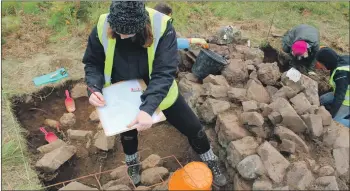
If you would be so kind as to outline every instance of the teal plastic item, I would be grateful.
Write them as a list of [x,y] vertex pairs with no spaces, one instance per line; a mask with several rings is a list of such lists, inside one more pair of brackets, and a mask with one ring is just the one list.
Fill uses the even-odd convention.
[[64,78],[68,77],[68,73],[67,72],[64,68],[60,68],[54,72],[44,75],[37,77],[34,78],[33,81],[36,86],[38,86],[46,84],[53,83],[59,81]]
[[177,45],[178,49],[188,49],[190,48],[190,44],[188,39],[186,38],[177,38]]

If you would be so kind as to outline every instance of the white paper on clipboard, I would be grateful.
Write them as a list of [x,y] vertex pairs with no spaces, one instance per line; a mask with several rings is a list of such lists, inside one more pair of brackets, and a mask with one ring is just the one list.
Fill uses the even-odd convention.
[[290,68],[292,69],[288,70],[286,76],[291,80],[295,82],[298,82],[299,81],[301,77],[301,73],[297,70],[294,68]]
[[[147,87],[142,80],[130,80],[117,83],[102,89],[103,95],[107,106],[101,107],[97,107],[97,111],[99,115],[100,121],[104,130],[106,136],[112,136],[132,129],[128,128],[127,129],[127,125],[134,120],[140,110],[138,109],[141,104],[141,97],[142,91],[131,91],[132,88],[136,89],[138,88],[143,90]],[[164,115],[159,109],[152,115],[153,123],[155,123],[166,120]]]

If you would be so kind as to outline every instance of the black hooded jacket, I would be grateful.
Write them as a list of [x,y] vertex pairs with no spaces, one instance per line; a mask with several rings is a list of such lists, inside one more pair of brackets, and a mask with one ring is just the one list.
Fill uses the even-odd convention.
[[[343,102],[345,98],[346,92],[347,91],[350,80],[350,72],[337,70],[333,77],[336,87],[333,103],[331,104],[331,108],[330,112],[333,117],[336,115]],[[339,56],[335,51],[330,48],[326,47],[319,50],[319,51],[316,55],[316,60],[320,62],[322,64],[329,70],[330,70],[330,76],[331,76],[334,70],[338,67],[345,66],[349,66],[350,62],[350,56],[348,55]]]
[[[153,70],[151,76],[151,81],[149,78],[147,49],[141,46],[137,36],[126,39],[122,39],[118,36],[116,42],[113,67],[112,71],[111,82],[114,83],[121,81],[135,79],[143,79],[148,86],[146,90],[141,97],[142,103],[140,109],[152,115],[161,102],[166,96],[175,77],[178,64],[177,44],[176,33],[170,21],[167,26],[163,36],[160,39],[157,47],[153,64]],[[103,92],[101,91],[105,82],[104,77],[104,67],[105,55],[103,47],[99,40],[96,27],[94,27],[88,39],[87,47],[83,58],[83,62],[85,65],[85,80],[88,86],[95,91]],[[89,97],[91,94],[89,91]]]

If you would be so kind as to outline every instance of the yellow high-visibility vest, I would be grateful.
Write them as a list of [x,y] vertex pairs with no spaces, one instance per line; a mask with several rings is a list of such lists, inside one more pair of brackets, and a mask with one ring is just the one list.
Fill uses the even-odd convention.
[[[350,66],[340,66],[342,67],[337,67],[333,72],[330,78],[329,82],[332,87],[334,92],[335,92],[336,88],[336,85],[333,79],[336,72],[337,71],[339,70],[344,71],[350,72]],[[350,87],[349,83],[347,89],[346,93],[345,98],[342,104],[346,106],[350,106]]]
[[[115,52],[116,39],[109,38],[107,35],[107,30],[109,26],[107,20],[108,13],[101,15],[98,22],[97,27],[98,36],[100,41],[103,46],[105,54],[105,59],[104,76],[105,82],[104,87],[111,85],[111,77],[113,65],[114,52]],[[153,42],[151,46],[147,48],[148,58],[149,77],[151,81],[151,76],[153,67],[153,63],[157,46],[160,38],[162,37],[167,27],[167,23],[171,18],[153,9],[146,7],[147,12],[148,11],[151,23],[154,38]],[[168,108],[173,105],[177,98],[179,93],[177,84],[175,78],[172,84],[166,97],[162,101],[159,106],[160,110],[164,110]]]

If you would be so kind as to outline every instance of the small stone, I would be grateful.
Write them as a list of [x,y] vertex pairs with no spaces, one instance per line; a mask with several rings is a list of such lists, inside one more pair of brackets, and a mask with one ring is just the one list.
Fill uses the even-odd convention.
[[147,168],[152,168],[158,166],[162,164],[161,157],[157,155],[153,154],[152,154],[148,157],[143,161],[142,160],[141,167],[142,165],[142,170],[149,169]]
[[261,116],[262,115],[256,112],[245,112],[241,114],[241,119],[243,123],[243,124],[247,124],[249,125],[261,127],[264,123],[264,118]]
[[75,182],[71,182],[65,186],[59,189],[59,191],[70,190],[80,190],[78,191],[87,190],[98,190],[97,188],[93,188],[85,185],[81,183],[74,181]]
[[273,95],[279,90],[275,87],[273,86],[266,86],[266,89],[272,99],[273,99]]
[[92,131],[79,130],[75,130],[69,129],[67,130],[68,136],[71,140],[75,140],[86,141],[88,137],[92,138]]
[[256,71],[256,69],[254,65],[252,63],[251,65],[247,65],[248,72]]
[[272,99],[273,100],[275,100],[280,97],[280,98],[289,99],[296,96],[297,92],[291,88],[287,86],[283,86],[283,87],[273,94]]
[[195,106],[195,105],[197,102],[198,98],[204,94],[204,90],[202,86],[200,84],[196,83],[190,81],[185,78],[182,78],[179,82],[178,86],[180,91],[188,104],[191,106]]
[[269,130],[268,127],[258,126],[249,126],[248,130],[255,136],[258,138],[256,139],[261,138],[265,139],[267,138],[269,134]]
[[240,102],[245,101],[247,100],[246,93],[246,89],[242,88],[230,88],[228,91],[228,96],[231,100],[235,101],[239,101]]
[[335,166],[338,174],[341,175],[345,175],[349,173],[349,148],[335,148],[337,149],[333,149],[333,155],[335,163]]
[[259,84],[253,80],[252,80],[248,82],[247,87],[247,98],[253,100],[254,100],[260,103],[269,103],[270,101],[270,97],[265,87],[260,84]]
[[34,100],[32,96],[30,95],[26,95],[24,99],[24,101],[26,104],[30,104],[34,103]]
[[324,106],[320,106],[316,113],[316,114],[321,116],[322,118],[322,123],[324,126],[328,126],[331,125],[332,120],[332,116],[331,115],[326,109]]
[[290,153],[294,153],[295,151],[296,144],[295,143],[291,141],[286,139],[282,139],[282,142],[280,146],[280,151],[284,151]]
[[279,183],[283,181],[284,176],[286,172],[286,170],[289,166],[290,165],[289,161],[284,158],[273,146],[266,141],[263,144],[258,147],[257,152],[259,156],[260,156],[268,175],[275,183]]
[[59,122],[55,120],[49,119],[45,119],[44,124],[52,128],[55,128],[56,130],[57,126],[59,126]]
[[230,108],[230,103],[226,101],[217,100],[210,98],[208,98],[198,109],[198,113],[201,118],[202,119],[206,122],[209,123],[214,122],[215,119],[218,114],[227,110]]
[[90,121],[95,122],[99,122],[100,121],[99,116],[96,110],[92,112],[89,117]]
[[242,102],[243,110],[243,111],[248,112],[253,111],[257,111],[258,109],[257,102],[253,100],[249,101]]
[[275,111],[273,112],[272,113],[268,115],[268,119],[270,120],[273,125],[276,125],[281,123],[282,121],[282,117],[280,113]]
[[60,124],[65,127],[72,127],[76,122],[76,118],[74,114],[72,113],[65,113],[60,119]]
[[277,187],[272,190],[281,191],[289,191],[289,186],[285,186],[283,187]]
[[203,78],[203,83],[211,83],[215,85],[222,85],[220,86],[230,87],[230,86],[224,76],[220,75],[213,75],[211,74],[208,76],[204,79]]
[[331,166],[327,165],[328,166],[324,166],[319,169],[318,173],[319,177],[328,176],[332,175],[334,174],[334,170]]
[[273,147],[277,149],[278,147],[278,143],[275,141],[269,141],[269,142]]
[[37,149],[40,153],[45,154],[50,152],[56,149],[67,145],[65,142],[60,139],[57,139],[57,140],[48,144],[41,146],[38,148]]
[[127,176],[127,166],[123,165],[125,166],[121,166],[117,168],[110,173],[111,178],[114,179],[119,179],[124,177]]
[[296,148],[299,149],[300,149],[307,153],[309,152],[309,149],[305,142],[297,135],[292,131],[287,128],[286,128],[282,126],[277,126],[275,129],[274,133],[278,136],[281,140],[284,139],[292,141],[296,143]]
[[223,98],[227,97],[227,91],[228,91],[227,87],[219,85],[214,85],[211,83],[205,83],[203,86],[203,87],[205,91],[205,95],[211,96],[215,98]]
[[277,66],[277,62],[273,63],[269,63],[261,64],[260,63],[258,73],[258,77],[261,82],[266,85],[275,85],[281,76],[281,74],[279,70],[279,67]]
[[235,174],[233,180],[234,187],[233,190],[252,190],[252,184],[247,181],[246,181],[237,174]]
[[307,111],[308,114],[316,114],[318,109],[318,106],[312,105],[311,106]]
[[293,106],[296,112],[300,115],[304,114],[305,113],[311,108],[311,104],[310,103],[307,99],[304,93],[302,92],[300,93],[294,97],[289,100],[293,103]]
[[153,167],[155,168],[150,168],[143,171],[141,175],[141,183],[145,185],[152,185],[161,182],[160,176],[162,178],[169,174],[169,172],[166,168],[162,167]]
[[94,139],[95,139],[94,146],[102,150],[107,151],[111,149],[113,149],[115,142],[115,137],[113,136],[109,136],[107,137],[104,132],[105,131],[100,131],[96,133]]
[[246,157],[250,155],[252,155],[256,153],[256,149],[257,149],[259,145],[255,139],[253,138],[255,137],[248,136],[243,138],[242,139],[230,142],[230,143],[227,148],[227,159],[229,164],[234,168],[236,167],[236,165]]
[[71,97],[74,99],[82,97],[88,97],[87,90],[87,85],[83,83],[79,83],[77,84],[72,88],[71,93]]
[[215,130],[217,133],[219,143],[224,147],[226,147],[231,141],[243,138],[244,137],[250,135],[250,134],[246,129],[241,126],[235,113],[233,112],[225,112],[220,114],[219,113],[216,123]]
[[50,152],[45,154],[36,164],[35,166],[45,172],[53,172],[56,170],[63,164],[67,161],[75,154],[77,150],[75,146],[74,146],[66,145],[68,146],[63,146],[54,150]]
[[296,112],[293,108],[291,109],[287,107],[283,108],[282,107],[279,111],[282,117],[282,124],[286,126],[294,132],[297,133],[302,133],[306,131],[307,127],[307,126],[305,123]]
[[349,138],[349,128],[344,128],[338,125],[334,122],[332,122],[330,126],[325,127],[326,130],[323,136],[323,143],[328,146],[335,149],[336,148],[349,148],[350,141]]
[[229,64],[222,70],[222,74],[227,80],[231,85],[244,84],[245,84],[248,79],[248,71],[247,67],[242,60],[236,59],[231,59],[230,61],[229,59]]
[[287,174],[287,182],[289,186],[300,190],[305,190],[314,180],[314,178],[311,171],[309,170],[308,169],[306,164],[304,161],[294,162],[291,168]]
[[187,75],[186,73],[184,77],[188,80],[196,83],[200,80],[193,74],[193,73],[187,73]]
[[264,190],[272,190],[272,183],[268,180],[257,180],[253,183],[253,187],[252,190],[257,190],[255,191]]
[[313,114],[309,114],[304,120],[307,125],[310,132],[311,132],[312,136],[317,137],[321,136],[323,132],[322,117],[318,115]]
[[319,186],[320,186],[322,190],[339,190],[338,183],[337,185],[336,177],[334,176],[323,176],[325,177],[321,177],[315,180],[315,183]]
[[266,171],[262,162],[259,156],[255,154],[256,155],[251,155],[245,158],[240,162],[238,163],[237,168],[238,171],[242,177],[249,180],[258,178],[259,177],[265,174]]

